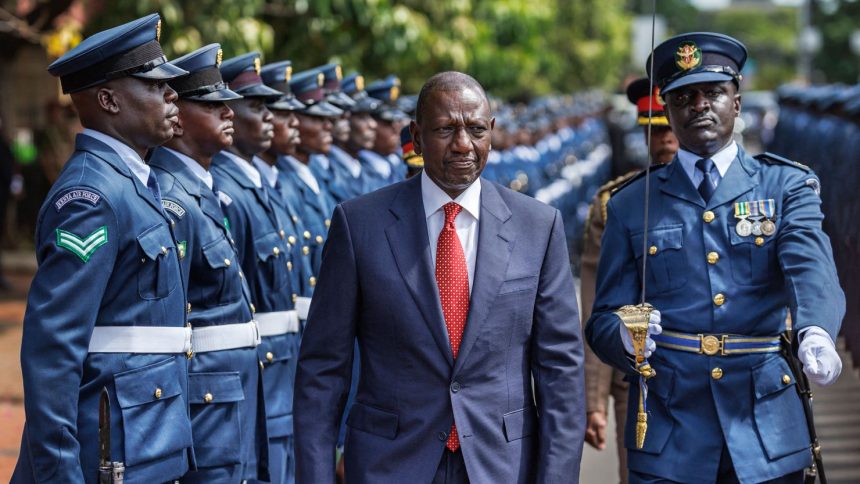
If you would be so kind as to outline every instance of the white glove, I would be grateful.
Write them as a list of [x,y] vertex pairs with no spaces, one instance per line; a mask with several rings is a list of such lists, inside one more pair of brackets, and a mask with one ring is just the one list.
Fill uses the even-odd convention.
[[802,330],[799,334],[800,343],[798,349],[798,357],[802,363],[804,372],[810,380],[821,386],[829,385],[835,382],[841,373],[842,365],[841,359],[829,334],[821,328],[816,326],[812,326]]
[[[650,335],[658,335],[662,333],[661,318],[661,313],[657,310],[653,310],[650,316],[648,330],[648,336],[646,337],[645,352],[645,357],[649,358],[656,348],[656,343],[651,339]],[[619,327],[621,338],[626,352],[631,355],[635,354],[632,339],[629,332],[623,323],[618,326]]]

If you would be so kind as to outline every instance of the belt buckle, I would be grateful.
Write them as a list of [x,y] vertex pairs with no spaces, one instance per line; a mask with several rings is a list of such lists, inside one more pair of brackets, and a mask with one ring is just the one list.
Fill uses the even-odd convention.
[[699,334],[700,342],[700,353],[710,356],[714,356],[718,353],[725,356],[725,345],[726,335],[722,335],[720,339],[713,335],[707,335]]
[[187,343],[188,349],[185,353],[186,357],[188,360],[192,359],[194,354],[193,349],[192,337],[193,329],[191,323],[187,323],[186,326],[189,330]]

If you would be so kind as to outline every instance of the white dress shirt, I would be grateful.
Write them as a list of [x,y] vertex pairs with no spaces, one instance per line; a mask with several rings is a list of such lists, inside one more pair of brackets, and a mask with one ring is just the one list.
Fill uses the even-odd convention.
[[290,156],[285,157],[291,166],[295,169],[298,176],[317,196],[320,192],[319,184],[309,167],[305,165],[296,159]]
[[246,160],[224,149],[221,153],[222,153],[228,157],[231,161],[235,163],[254,185],[257,188],[262,188],[262,179],[258,170],[250,163]]
[[205,183],[210,190],[213,188],[213,178],[210,172],[202,167],[202,166],[193,159],[186,155],[178,151],[168,148],[164,148],[183,162],[190,170],[196,176]]
[[462,193],[453,200],[429,178],[425,171],[421,171],[421,184],[422,198],[431,252],[432,263],[435,272],[437,242],[445,221],[444,205],[452,201],[463,207],[455,219],[455,225],[457,234],[463,249],[467,265],[470,295],[473,285],[477,254],[477,246],[479,229],[481,182],[479,178]]
[[253,156],[253,162],[255,166],[264,179],[265,178],[270,187],[274,188],[277,182],[277,178],[279,172],[276,166],[270,165],[263,160],[257,156]]
[[[696,167],[696,162],[704,157],[679,148],[678,154],[678,160],[695,187],[699,186],[704,178],[703,172]],[[734,140],[725,147],[709,158],[714,162],[722,180],[738,153],[738,146]]]
[[150,168],[133,149],[121,141],[113,137],[96,130],[85,128],[82,133],[106,144],[117,153],[133,174],[142,182],[144,186],[148,186],[147,184],[150,172]]

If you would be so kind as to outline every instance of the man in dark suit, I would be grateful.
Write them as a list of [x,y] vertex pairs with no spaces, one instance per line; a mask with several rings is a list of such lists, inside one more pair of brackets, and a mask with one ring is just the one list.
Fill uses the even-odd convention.
[[490,134],[494,124],[485,92],[477,81],[463,73],[447,72],[433,76],[422,89],[412,130],[416,150],[426,161],[424,174],[339,205],[335,211],[299,359],[294,409],[298,483],[332,482],[338,425],[350,384],[354,340],[359,340],[361,367],[357,397],[349,415],[345,446],[346,482],[577,482],[584,431],[582,349],[576,300],[559,211],[480,178],[490,150]]

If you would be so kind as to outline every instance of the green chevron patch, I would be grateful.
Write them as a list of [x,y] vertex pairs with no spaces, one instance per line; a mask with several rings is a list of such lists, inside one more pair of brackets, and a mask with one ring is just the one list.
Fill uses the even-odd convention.
[[79,237],[73,233],[56,228],[57,238],[57,245],[68,250],[79,257],[82,261],[86,263],[97,249],[104,245],[108,242],[108,237],[107,226],[102,226],[84,238]]

